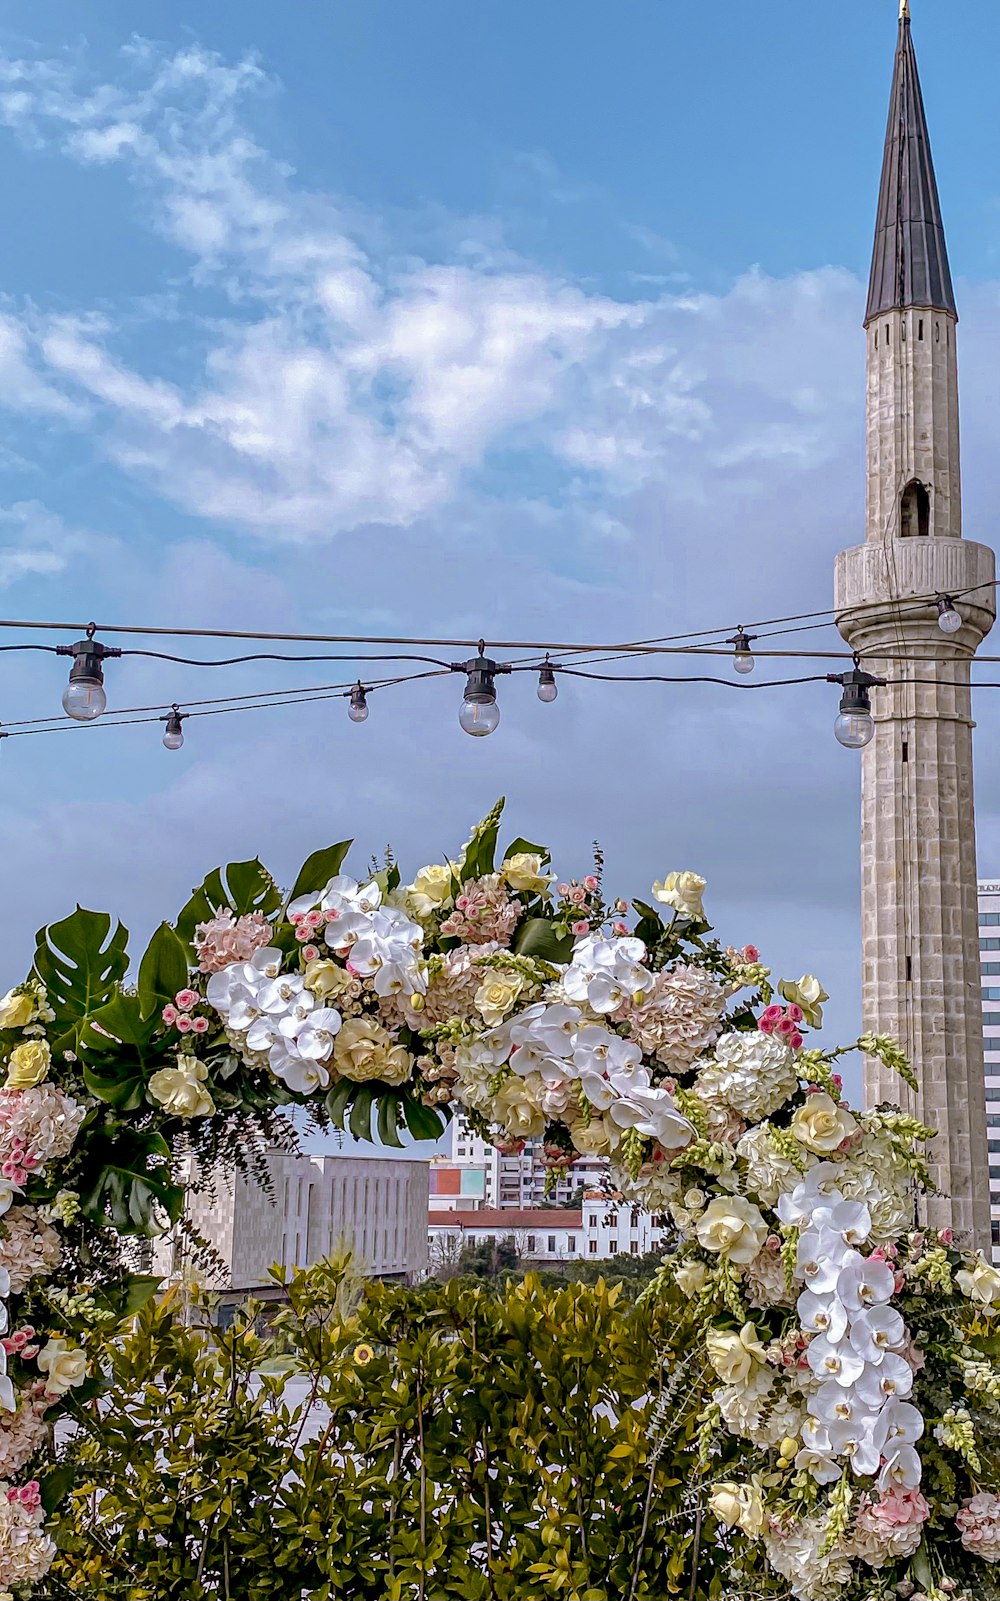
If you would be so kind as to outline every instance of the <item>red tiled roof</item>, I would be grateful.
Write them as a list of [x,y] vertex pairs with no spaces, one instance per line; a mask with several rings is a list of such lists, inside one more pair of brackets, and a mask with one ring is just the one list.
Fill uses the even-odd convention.
[[533,1229],[541,1231],[547,1229],[580,1230],[583,1224],[583,1211],[508,1208],[495,1210],[462,1211],[449,1209],[428,1211],[428,1224],[500,1232],[521,1229]]

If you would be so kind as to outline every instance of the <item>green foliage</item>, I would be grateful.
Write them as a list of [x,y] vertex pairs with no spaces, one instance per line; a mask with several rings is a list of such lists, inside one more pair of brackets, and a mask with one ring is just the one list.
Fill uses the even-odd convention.
[[67,918],[43,928],[37,933],[33,972],[45,987],[48,1001],[54,1012],[58,1048],[75,1050],[87,1019],[111,999],[128,966],[127,948],[128,932],[120,922],[112,929],[112,920],[107,914],[91,912],[79,907]]
[[333,877],[339,873],[353,841],[341,842],[311,854],[301,868],[289,897],[289,901],[307,893],[322,891]]
[[[557,1594],[569,1601],[654,1601],[710,1594],[716,1548],[706,1539],[695,1556],[695,1431],[703,1396],[700,1382],[686,1380],[670,1406],[669,1451],[649,1440],[650,1417],[665,1391],[681,1308],[665,1299],[634,1306],[604,1281],[549,1290],[532,1276],[497,1295],[464,1286],[370,1286],[355,1311],[344,1261],[297,1274],[288,1285],[289,1304],[264,1336],[247,1320],[207,1337],[173,1295],[142,1310],[132,1333],[107,1345],[108,1387],[100,1415],[80,1407],[73,1455],[78,1486],[58,1525],[61,1554],[45,1588],[51,1601],[98,1595],[106,1601],[415,1601],[542,1601]],[[289,1405],[285,1383],[291,1373],[304,1404]]]
[[550,962],[565,962],[570,959],[574,941],[571,933],[560,935],[552,921],[547,918],[528,918],[521,923],[514,941],[514,949],[519,956],[540,958]]
[[149,1018],[174,998],[178,991],[185,989],[188,983],[188,956],[186,947],[172,927],[164,921],[154,935],[140,965],[138,990],[143,1020]]
[[[236,917],[256,912],[271,917],[281,906],[281,895],[267,870],[257,858],[251,861],[229,864],[223,869],[214,869],[194,893],[178,916],[176,927],[178,935],[188,945],[192,945],[197,924],[209,921],[228,907]],[[322,889],[324,884],[314,885],[308,888]]]

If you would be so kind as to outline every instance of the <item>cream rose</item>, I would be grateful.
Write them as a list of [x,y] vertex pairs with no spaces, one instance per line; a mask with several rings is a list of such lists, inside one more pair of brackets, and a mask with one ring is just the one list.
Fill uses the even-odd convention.
[[513,1137],[530,1138],[544,1133],[547,1118],[526,1092],[526,1081],[512,1075],[502,1083],[494,1101],[494,1114],[498,1121],[502,1122]]
[[87,1358],[81,1349],[69,1347],[65,1339],[60,1337],[50,1339],[39,1353],[37,1359],[38,1368],[45,1376],[45,1389],[50,1395],[60,1396],[83,1383],[87,1376],[88,1368]]
[[834,1102],[826,1092],[808,1096],[805,1103],[796,1110],[790,1122],[789,1129],[794,1138],[808,1150],[818,1155],[830,1154],[837,1150],[849,1136],[856,1132],[858,1126],[853,1116]]
[[46,1040],[28,1040],[16,1047],[11,1053],[5,1088],[12,1090],[22,1090],[32,1088],[41,1083],[47,1078],[51,1063],[51,1050]]
[[992,1308],[1000,1305],[1000,1272],[985,1260],[981,1255],[972,1260],[971,1267],[960,1270],[955,1276],[959,1286],[968,1299],[986,1307]]
[[216,1109],[211,1094],[204,1086],[208,1076],[208,1065],[189,1055],[178,1055],[175,1067],[163,1069],[152,1075],[148,1087],[149,1094],[170,1114],[184,1118],[210,1116]]
[[613,1125],[609,1126],[603,1118],[594,1116],[589,1124],[578,1123],[570,1129],[570,1138],[575,1149],[583,1155],[610,1156],[620,1140],[620,1131]]
[[706,885],[706,880],[694,872],[685,871],[668,874],[664,881],[654,883],[652,891],[655,899],[684,917],[699,921],[704,920],[703,895]]
[[303,981],[305,988],[325,1002],[337,998],[353,983],[352,975],[341,965],[331,960],[318,958],[307,963],[304,970]]
[[759,1537],[766,1525],[767,1520],[762,1496],[754,1485],[742,1485],[729,1481],[715,1486],[709,1499],[709,1507],[718,1520],[730,1528],[736,1526],[752,1538]]
[[738,1264],[747,1265],[757,1256],[767,1239],[769,1230],[759,1209],[743,1196],[719,1196],[711,1201],[697,1224],[696,1233],[699,1242],[704,1249],[726,1256]]
[[778,986],[780,995],[789,1003],[798,1005],[802,1011],[805,1020],[811,1027],[818,1028],[822,1026],[822,1003],[829,1001],[829,996],[816,976],[806,974],[796,983],[789,981],[781,981]]
[[525,985],[525,979],[516,972],[497,971],[489,973],[475,993],[475,1004],[488,1028],[500,1024],[512,1010]]
[[419,919],[429,918],[434,912],[450,901],[453,890],[453,868],[449,865],[432,864],[421,868],[405,892],[406,903],[410,911]]
[[392,1036],[377,1022],[368,1017],[346,1018],[337,1036],[334,1051],[334,1064],[339,1074],[355,1082],[380,1081],[392,1086],[400,1085],[410,1079],[414,1059],[404,1047],[393,1042]]
[[544,873],[542,856],[537,853],[520,852],[508,857],[501,866],[501,874],[511,889],[517,892],[545,895],[555,875]]
[[681,1264],[676,1270],[674,1275],[676,1284],[683,1294],[693,1298],[700,1294],[708,1281],[709,1271],[704,1263],[696,1261],[689,1261]]
[[715,1329],[709,1331],[706,1340],[706,1350],[712,1366],[724,1384],[745,1387],[758,1369],[766,1364],[766,1353],[760,1342],[756,1325],[750,1321],[739,1332]]
[[16,993],[12,988],[0,1001],[0,1029],[14,1029],[23,1028],[32,1021],[35,1015],[35,998],[29,993]]

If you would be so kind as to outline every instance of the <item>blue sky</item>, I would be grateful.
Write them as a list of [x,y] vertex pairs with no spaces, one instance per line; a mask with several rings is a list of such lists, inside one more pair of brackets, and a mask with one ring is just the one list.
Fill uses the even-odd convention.
[[[0,35],[0,419],[0,609],[8,617],[312,631],[599,640],[646,637],[829,606],[833,554],[863,537],[863,304],[895,33],[895,0],[699,5],[568,0],[375,0],[189,8],[11,0]],[[340,702],[189,723],[183,752],[164,753],[155,728],[96,729],[3,742],[0,847],[7,865],[0,952],[13,980],[25,969],[35,928],[77,901],[114,908],[146,933],[219,858],[259,853],[285,878],[314,846],[357,832],[360,864],[389,839],[412,868],[453,848],[472,819],[507,792],[513,832],[550,840],[563,873],[583,872],[595,836],[626,895],[675,867],[698,867],[724,937],[759,943],[783,974],[822,973],[837,1033],[857,1028],[857,762],[831,740],[836,697],[826,685],[754,695],[696,686],[565,686],[556,707],[540,707],[525,682],[504,684],[502,729],[480,745],[458,732],[451,682],[375,696],[367,725],[352,728]],[[914,26],[960,303],[966,533],[990,542],[999,486],[995,378],[1000,339],[1000,221],[994,76],[1000,16],[990,0],[914,0]],[[337,680],[350,668],[270,665],[207,672],[134,659],[108,668],[111,703],[126,706]],[[4,660],[0,721],[56,711],[65,667],[36,654]],[[977,698],[982,869],[1000,867],[996,712],[986,691]]]

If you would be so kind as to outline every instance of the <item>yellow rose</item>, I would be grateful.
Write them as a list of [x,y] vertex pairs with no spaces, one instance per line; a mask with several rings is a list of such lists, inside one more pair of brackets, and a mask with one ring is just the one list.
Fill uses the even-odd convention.
[[411,885],[407,886],[405,893],[406,902],[412,914],[421,920],[426,918],[450,901],[453,889],[453,867],[449,864],[441,865],[433,864],[421,868]]
[[501,866],[501,875],[515,892],[546,894],[555,875],[543,872],[543,859],[540,854],[522,852],[509,856]]
[[790,1132],[805,1148],[818,1155],[830,1154],[837,1150],[847,1138],[857,1130],[857,1123],[851,1114],[837,1105],[827,1093],[811,1095],[794,1113],[789,1126]]
[[45,1376],[45,1389],[50,1395],[60,1396],[83,1383],[87,1375],[88,1367],[87,1358],[81,1349],[68,1347],[66,1340],[60,1337],[50,1339],[39,1353],[37,1359],[38,1368]]
[[706,885],[706,880],[694,872],[684,871],[669,874],[664,881],[654,883],[652,891],[655,899],[669,907],[683,917],[699,921],[705,920],[702,898]]
[[816,976],[806,974],[796,984],[789,981],[781,981],[778,986],[780,995],[789,1003],[799,1005],[805,1020],[811,1027],[818,1028],[822,1026],[822,1003],[830,999]]
[[35,1015],[35,998],[29,993],[16,993],[12,988],[0,1001],[0,1029],[14,1029],[23,1028],[32,1021]]
[[325,1001],[337,998],[353,983],[352,977],[343,966],[331,960],[325,959],[316,959],[307,963],[304,971],[303,980],[305,988]]
[[954,1277],[965,1295],[971,1300],[986,1307],[993,1308],[1000,1305],[1000,1273],[981,1256],[971,1259],[971,1267],[960,1270]]
[[675,1282],[682,1293],[692,1298],[699,1296],[709,1279],[709,1270],[705,1264],[697,1261],[689,1261],[681,1264],[675,1271]]
[[336,1038],[334,1049],[334,1064],[339,1074],[355,1082],[380,1081],[393,1086],[400,1085],[410,1079],[414,1060],[402,1045],[394,1044],[391,1035],[376,1021],[368,1017],[346,1018]]
[[11,1053],[5,1087],[11,1090],[24,1090],[35,1086],[46,1080],[51,1064],[51,1050],[46,1040],[29,1040],[16,1047]]
[[740,1332],[715,1329],[709,1331],[706,1341],[707,1354],[714,1369],[724,1384],[745,1387],[758,1368],[766,1363],[766,1354],[759,1340],[756,1326],[752,1323],[747,1323]]
[[620,1140],[620,1132],[613,1125],[609,1127],[603,1118],[594,1116],[589,1124],[579,1123],[570,1128],[570,1138],[575,1149],[582,1155],[610,1156]]
[[544,1133],[547,1118],[528,1097],[523,1079],[513,1076],[504,1081],[494,1099],[494,1117],[505,1125],[511,1136],[519,1138],[530,1138]]
[[742,1485],[729,1481],[715,1486],[709,1500],[709,1507],[718,1520],[730,1528],[736,1526],[753,1538],[759,1537],[767,1523],[763,1499],[756,1485]]
[[169,1114],[185,1118],[204,1117],[216,1112],[215,1104],[204,1084],[208,1076],[208,1066],[193,1056],[178,1055],[175,1067],[160,1070],[151,1077],[148,1088],[150,1094]]
[[758,1255],[767,1239],[769,1230],[759,1209],[744,1197],[738,1195],[717,1197],[711,1201],[696,1226],[697,1238],[702,1247],[717,1254],[726,1256],[738,1264],[746,1265]]
[[475,1004],[488,1028],[500,1024],[513,1008],[525,984],[524,978],[519,973],[498,971],[489,973],[475,994]]

